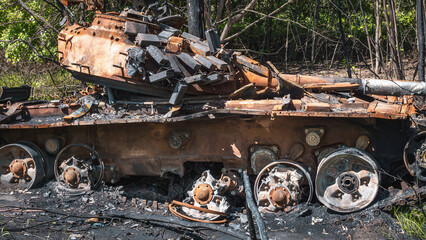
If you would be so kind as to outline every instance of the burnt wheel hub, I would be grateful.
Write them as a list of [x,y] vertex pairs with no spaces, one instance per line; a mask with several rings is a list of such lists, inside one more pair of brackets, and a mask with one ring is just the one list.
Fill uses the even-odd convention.
[[58,186],[60,190],[79,194],[96,188],[101,184],[104,173],[104,165],[100,156],[93,148],[83,144],[72,144],[63,148],[57,155],[54,165],[55,176],[60,185]]
[[[225,196],[222,195],[222,191],[227,187],[227,184],[217,180],[211,175],[209,170],[205,170],[201,175],[201,177],[196,180],[192,186],[192,187],[187,193],[188,197],[183,200],[183,203],[187,203],[196,207],[200,207],[218,212],[226,213],[230,206]],[[187,207],[182,207],[182,211],[188,216],[201,220],[206,220],[210,221],[215,220],[222,216],[214,213],[206,212],[201,211]]]
[[39,149],[31,143],[27,142],[25,143],[17,143],[5,145],[0,148],[0,188],[6,187],[12,190],[26,190],[36,186],[44,180],[42,179],[49,177],[44,167],[48,167],[45,162]]
[[210,185],[205,183],[201,183],[203,184],[199,184],[194,190],[194,199],[200,204],[206,204],[212,199],[213,195],[213,191]]
[[269,194],[272,204],[276,207],[283,208],[288,205],[289,202],[291,197],[289,192],[286,188],[279,186],[281,187],[276,187],[272,188]]
[[67,167],[63,174],[63,178],[68,185],[72,187],[73,187],[77,186],[80,181],[80,175],[79,170],[73,167]]
[[357,176],[354,173],[350,172],[345,172],[341,174],[340,174],[337,181],[338,181],[338,185],[340,190],[346,193],[351,194],[357,192],[359,185],[359,180]]
[[[257,204],[259,207],[259,211],[264,212],[266,211],[273,212],[281,211],[288,212],[292,211],[299,202],[303,201],[310,202],[312,195],[313,188],[312,187],[312,182],[308,172],[299,164],[292,161],[282,160],[276,162],[270,163],[261,170],[256,179],[254,187],[254,192]],[[305,180],[308,182],[309,192],[307,192],[305,186],[301,186]]]
[[26,174],[27,170],[27,166],[25,162],[23,160],[19,159],[15,159],[10,165],[9,167],[10,171],[14,176],[16,178],[23,178]]
[[418,163],[418,165],[422,168],[426,168],[426,145],[425,142],[417,152],[416,155],[416,159]]

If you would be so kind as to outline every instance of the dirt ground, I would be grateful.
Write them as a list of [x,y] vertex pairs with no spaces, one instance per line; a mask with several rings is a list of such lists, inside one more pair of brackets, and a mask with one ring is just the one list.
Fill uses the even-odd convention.
[[[232,207],[226,224],[218,225],[221,231],[207,229],[200,227],[193,229],[183,226],[162,223],[158,221],[157,217],[178,221],[183,221],[170,214],[167,207],[167,187],[159,179],[141,178],[133,178],[126,181],[119,186],[110,186],[104,185],[94,191],[79,196],[68,196],[58,190],[56,181],[52,181],[40,188],[27,191],[0,192],[0,226],[2,239],[242,239],[249,239],[249,229],[247,215],[242,207]],[[393,218],[385,212],[375,211],[377,203],[362,211],[350,214],[339,214],[331,211],[315,201],[312,205],[308,206],[303,205],[297,210],[290,213],[268,214],[263,214],[268,231],[268,238],[274,239],[409,239],[401,230]],[[158,200],[158,208],[154,201]]]

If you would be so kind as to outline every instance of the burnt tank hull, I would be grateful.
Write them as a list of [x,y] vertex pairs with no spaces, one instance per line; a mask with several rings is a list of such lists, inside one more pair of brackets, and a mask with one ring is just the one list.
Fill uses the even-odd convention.
[[[344,213],[357,211],[370,205],[376,197],[381,186],[388,176],[412,175],[426,181],[426,133],[420,133],[419,121],[413,119],[422,112],[411,95],[426,95],[426,84],[407,81],[335,78],[282,74],[269,62],[270,69],[238,52],[226,51],[215,30],[208,30],[204,40],[165,24],[155,17],[127,9],[121,13],[96,13],[91,24],[67,24],[58,36],[58,53],[60,65],[81,81],[100,85],[81,92],[81,96],[73,103],[55,101],[38,103],[20,102],[1,105],[0,134],[3,145],[0,149],[0,184],[10,188],[27,189],[50,179],[53,171],[61,191],[80,193],[95,189],[104,181],[114,183],[126,176],[159,176],[169,178],[172,187],[174,177],[185,179],[189,171],[205,163],[214,165],[213,169],[197,169],[200,178],[183,187],[189,190],[181,204],[181,212],[176,211],[176,206],[168,206],[171,212],[185,219],[221,223],[230,206],[228,196],[241,197],[250,185],[243,171],[256,176],[253,191],[259,210],[268,212],[292,211],[302,202],[310,203],[315,193],[320,202],[332,210]],[[218,180],[210,171],[222,172]]]
[[[410,122],[406,120],[388,120],[384,119],[304,117],[291,116],[287,117],[256,116],[248,115],[234,115],[232,116],[219,116],[215,119],[202,118],[183,121],[162,123],[154,122],[136,122],[132,123],[108,122],[86,125],[82,123],[77,126],[55,127],[54,125],[41,127],[26,125],[17,125],[11,129],[0,129],[0,135],[5,142],[10,143],[22,141],[29,141],[44,149],[46,140],[56,137],[62,137],[65,145],[76,143],[82,143],[92,147],[101,155],[105,165],[110,166],[121,176],[161,176],[167,173],[177,174],[183,176],[185,170],[183,165],[187,162],[218,162],[228,169],[252,169],[260,168],[251,161],[254,152],[260,148],[273,149],[277,159],[291,159],[292,149],[295,145],[301,146],[300,152],[295,160],[308,168],[310,172],[314,175],[319,162],[318,157],[321,152],[328,148],[355,147],[357,140],[360,136],[367,136],[371,141],[366,149],[379,163],[385,170],[401,163],[404,142],[408,139]],[[306,141],[306,129],[324,129],[320,142],[317,146],[310,146]],[[181,146],[172,146],[171,138],[176,135],[186,135]]]

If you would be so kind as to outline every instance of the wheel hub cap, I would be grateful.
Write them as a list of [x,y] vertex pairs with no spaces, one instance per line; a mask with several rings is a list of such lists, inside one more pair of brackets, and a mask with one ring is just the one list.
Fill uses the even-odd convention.
[[194,199],[200,204],[205,204],[209,202],[212,198],[213,194],[213,191],[209,184],[203,183],[201,184],[199,184],[194,190]]
[[27,167],[25,162],[23,160],[19,159],[16,159],[10,164],[9,169],[10,167],[10,171],[14,176],[16,178],[21,178],[25,176],[27,171]]
[[68,167],[64,172],[64,176],[63,177],[65,181],[68,185],[72,187],[77,186],[80,181],[80,176],[79,172],[76,168],[72,167]]
[[346,193],[350,194],[354,193],[358,190],[359,182],[358,177],[353,173],[349,172],[345,172],[339,175],[337,182],[338,180],[338,185],[340,190]]
[[283,187],[276,187],[270,190],[270,199],[273,205],[276,207],[284,208],[290,201],[290,194],[288,190]]

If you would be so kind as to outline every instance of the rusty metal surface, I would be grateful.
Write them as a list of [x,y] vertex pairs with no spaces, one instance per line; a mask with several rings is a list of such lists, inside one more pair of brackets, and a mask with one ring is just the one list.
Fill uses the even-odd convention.
[[387,211],[391,211],[393,208],[395,206],[414,205],[426,197],[426,186],[420,187],[416,185],[408,186],[406,182],[401,182],[401,189],[396,189],[393,187],[389,187],[388,190],[389,196],[385,199],[382,200],[377,203],[377,208],[383,210]]
[[[77,127],[26,128],[22,129],[4,129],[0,131],[0,135],[8,142],[14,142],[24,139],[42,146],[46,140],[54,136],[65,136],[66,144],[75,143],[81,143],[91,145],[102,156],[104,163],[116,166],[121,175],[161,175],[166,172],[172,172],[183,176],[183,162],[222,162],[226,168],[235,169],[241,169],[251,168],[249,161],[250,157],[250,147],[258,145],[275,145],[279,150],[279,158],[286,158],[295,142],[303,145],[304,149],[297,160],[312,171],[316,170],[317,162],[314,152],[322,146],[337,144],[348,146],[355,146],[357,138],[361,135],[371,135],[367,129],[355,123],[334,118],[276,117],[272,121],[271,116],[253,116],[245,119],[238,116],[223,118],[211,119],[196,119],[178,122],[156,123],[143,122],[139,119],[121,120],[121,123],[113,124],[104,120],[103,124],[83,125],[86,123],[79,123]],[[305,141],[305,128],[313,125],[322,126],[326,130],[320,147],[311,147]],[[190,137],[182,149],[175,149],[169,146],[169,138],[178,131],[190,132]],[[375,120],[359,119],[360,124],[373,127],[375,124]],[[241,155],[235,155],[231,145],[235,144]],[[345,129],[345,135],[341,135],[341,129]],[[378,143],[371,142],[370,147]],[[10,127],[15,125],[4,125]],[[292,136],[291,138],[282,136]]]
[[[69,126],[99,125],[112,124],[155,122],[163,123],[184,121],[193,119],[220,116],[244,115],[269,116],[273,118],[292,117],[357,118],[380,119],[406,119],[415,112],[415,107],[411,104],[403,104],[399,102],[384,102],[376,99],[370,102],[357,98],[353,98],[349,101],[344,98],[336,98],[329,95],[308,95],[301,99],[261,100],[243,100],[209,99],[193,101],[185,100],[183,106],[177,109],[185,112],[169,117],[164,111],[159,113],[157,109],[165,109],[171,106],[167,100],[162,101],[138,102],[134,110],[126,110],[126,115],[110,116],[102,110],[107,103],[96,100],[92,112],[95,112],[102,117],[92,117],[93,113],[88,113],[90,109],[86,102],[93,103],[94,99],[85,102],[86,96],[79,103],[69,104],[61,104],[57,102],[51,102],[36,104],[17,103],[9,108],[3,108],[6,113],[13,110],[26,115],[21,120],[5,124],[0,124],[0,128],[18,129],[23,128],[49,128]],[[144,114],[136,109],[151,109],[155,114]],[[72,113],[82,106],[86,109],[80,112],[85,114]],[[67,115],[74,116],[75,121],[67,121]],[[202,108],[206,104],[210,105],[210,108]],[[126,109],[128,105],[121,105]],[[86,117],[81,117],[87,113]]]
[[[181,59],[182,64],[188,67],[187,62],[203,61],[209,68],[190,68],[188,73],[185,69],[180,69],[177,73],[182,71],[186,77],[194,76],[198,74],[211,75],[218,73],[227,76],[228,81],[220,81],[211,86],[209,81],[205,81],[201,84],[192,83],[188,94],[229,94],[249,83],[254,83],[258,91],[269,89],[273,92],[279,90],[279,80],[273,76],[269,69],[255,61],[237,53],[233,54],[222,50],[214,55],[210,52],[208,43],[187,33],[183,33],[169,26],[159,23],[145,15],[132,10],[125,10],[121,14],[111,13],[97,13],[92,23],[82,26],[75,24],[64,28],[58,36],[58,51],[60,64],[72,73],[74,77],[80,80],[115,88],[147,95],[161,97],[170,96],[171,92],[181,76],[176,76],[167,84],[151,84],[143,79],[149,76],[155,75],[164,68],[173,68],[164,57],[160,64],[156,63],[157,57],[166,53],[173,56],[185,54],[186,59]],[[133,63],[134,57],[131,53],[132,49],[144,51],[154,47],[150,44],[155,44],[158,48],[152,58],[145,57]],[[131,24],[144,24],[146,33],[139,33],[135,39],[134,33],[125,27]],[[155,42],[144,40],[139,35],[156,37],[163,32],[168,32],[169,38],[165,37],[160,41]],[[206,58],[195,60],[194,57],[198,54]],[[134,64],[131,71],[129,67],[129,63]]]
[[342,84],[347,85],[342,89],[354,89],[364,94],[390,95],[394,96],[415,95],[426,95],[426,84],[423,82],[400,80],[374,79],[347,78],[337,77],[329,77],[311,76],[301,75],[279,74],[279,77],[286,81],[295,83],[303,87],[312,88],[313,87],[324,90],[337,90],[342,88]]

